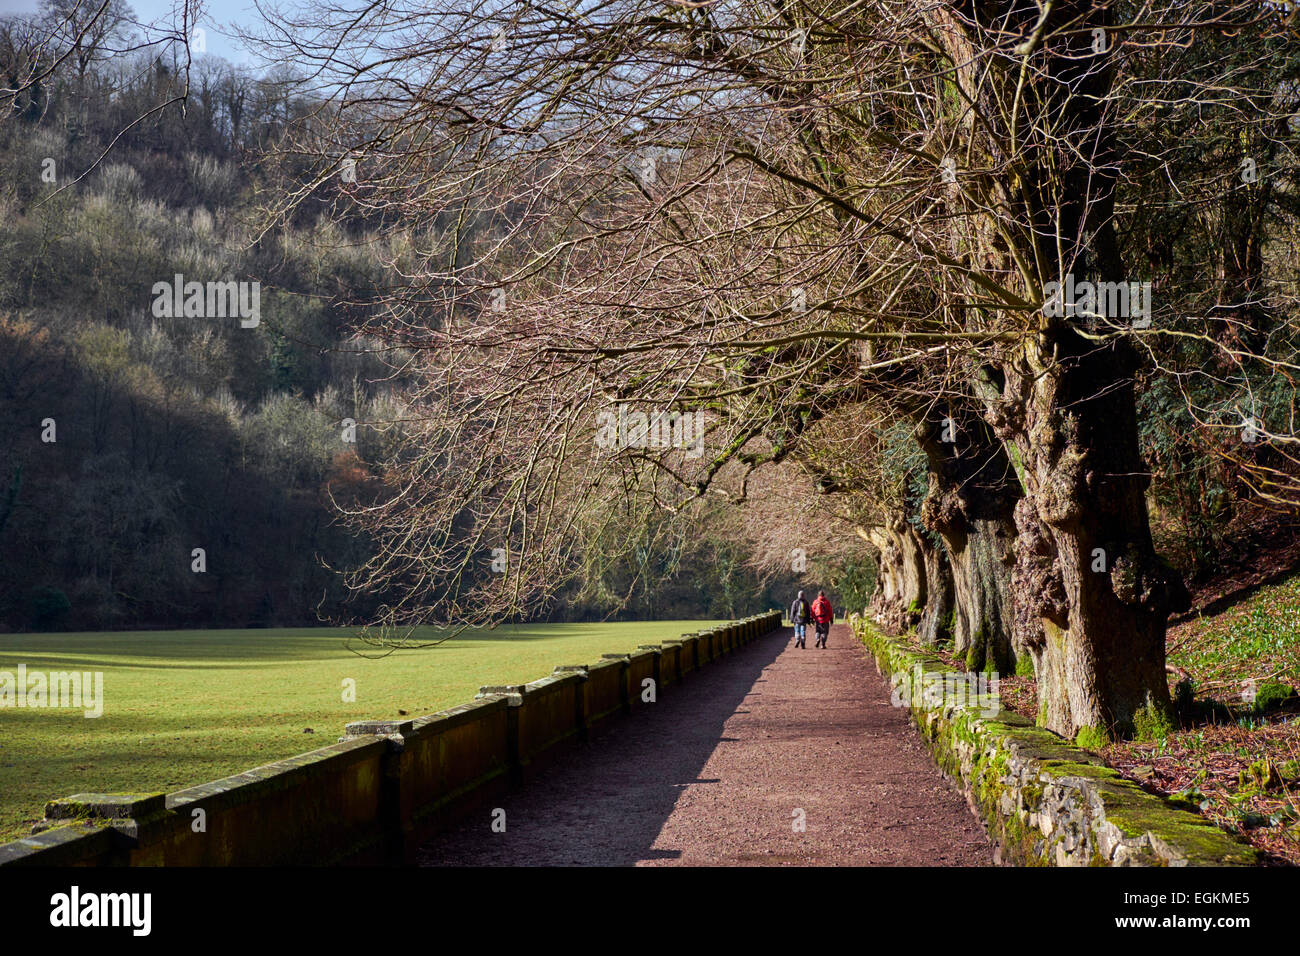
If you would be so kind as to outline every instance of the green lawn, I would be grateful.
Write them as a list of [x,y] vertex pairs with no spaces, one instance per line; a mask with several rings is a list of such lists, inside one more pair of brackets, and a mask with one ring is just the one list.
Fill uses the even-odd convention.
[[[332,628],[0,635],[0,671],[16,672],[20,662],[30,672],[103,671],[104,714],[91,720],[77,710],[0,708],[0,842],[27,834],[48,800],[78,792],[173,791],[336,742],[348,720],[419,716],[471,700],[482,684],[519,683],[549,675],[555,665],[588,663],[609,652],[620,652],[706,627],[715,622],[673,621],[641,623],[525,625],[468,633],[436,647],[404,650],[374,660],[360,656],[346,645],[350,631]],[[355,680],[357,702],[343,702],[343,680]]]

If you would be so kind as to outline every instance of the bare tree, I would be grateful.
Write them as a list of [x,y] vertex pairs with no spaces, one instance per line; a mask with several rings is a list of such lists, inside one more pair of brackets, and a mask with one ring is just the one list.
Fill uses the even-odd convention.
[[[860,498],[892,480],[882,463],[844,464],[881,447],[883,433],[903,421],[929,473],[928,508],[907,493],[862,510],[887,567],[902,539],[925,541],[903,507],[942,535],[943,553],[919,544],[910,576],[949,582],[971,664],[1004,663],[1013,647],[1034,657],[1046,727],[1070,735],[1087,726],[1126,735],[1142,713],[1166,710],[1164,623],[1186,591],[1151,545],[1135,388],[1145,368],[1185,371],[1175,345],[1189,338],[1220,360],[1263,362],[1269,373],[1292,368],[1293,355],[1225,334],[1258,321],[1250,310],[1224,307],[1189,321],[1187,306],[1214,291],[1218,306],[1261,296],[1258,203],[1216,200],[1237,246],[1211,284],[1193,269],[1162,273],[1158,309],[1142,282],[1165,219],[1142,205],[1152,180],[1181,175],[1193,153],[1158,130],[1169,105],[1228,108],[1244,86],[1275,115],[1269,142],[1284,143],[1286,64],[1272,61],[1287,22],[1258,3],[1100,2],[655,3],[601,0],[562,7],[510,1],[469,8],[387,1],[282,14],[266,42],[307,70],[327,105],[301,122],[284,159],[311,168],[285,205],[328,194],[340,216],[359,217],[395,238],[392,267],[400,282],[367,332],[409,352],[423,387],[411,396],[414,442],[389,469],[390,498],[353,516],[380,539],[384,552],[352,581],[359,588],[399,583],[405,596],[392,620],[478,620],[525,608],[562,578],[610,509],[633,502],[689,518],[692,501],[713,493],[742,505],[754,470],[796,461],[820,488]],[[689,414],[707,422],[698,443],[662,438],[663,420]],[[1192,138],[1261,132],[1256,116],[1243,112]],[[1219,40],[1203,59],[1184,54],[1231,32],[1240,66],[1223,63]],[[483,572],[493,546],[511,555],[507,574]],[[602,414],[636,422],[602,443]]]

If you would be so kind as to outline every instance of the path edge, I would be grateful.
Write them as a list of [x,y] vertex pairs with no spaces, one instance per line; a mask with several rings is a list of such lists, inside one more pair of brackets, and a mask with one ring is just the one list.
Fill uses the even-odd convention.
[[49,802],[32,835],[0,845],[0,866],[305,866],[413,864],[422,843],[526,781],[570,747],[637,713],[695,671],[781,629],[782,611],[770,610],[622,653],[605,654],[599,662],[556,667],[552,674],[526,684],[483,686],[472,702],[418,718],[350,721],[337,743],[173,793],[82,793]]
[[955,694],[927,693],[923,688],[942,688],[944,675],[952,675],[952,668],[940,658],[906,646],[876,628],[862,614],[849,617],[850,628],[874,658],[877,671],[891,682],[891,704],[907,707],[937,766],[960,787],[974,815],[984,823],[996,850],[996,862],[1028,866],[1253,866],[1261,863],[1260,852],[1193,812],[1145,791],[1094,756],[1019,715],[1004,711],[988,717],[989,706],[954,703]]

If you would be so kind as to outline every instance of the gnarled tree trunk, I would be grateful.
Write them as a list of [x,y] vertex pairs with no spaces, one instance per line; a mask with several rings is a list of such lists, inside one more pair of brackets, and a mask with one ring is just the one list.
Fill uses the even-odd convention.
[[922,509],[922,521],[941,536],[950,560],[953,592],[953,635],[955,652],[965,657],[968,669],[1013,672],[1019,649],[1013,639],[1012,576],[1015,537],[1014,506],[1019,497],[1019,484],[1000,443],[990,433],[984,422],[970,415],[921,421],[916,434],[930,462],[930,487]]
[[903,517],[893,517],[885,524],[869,529],[868,538],[879,551],[877,586],[869,609],[874,620],[891,631],[905,630],[918,622],[929,598],[926,559],[927,544],[919,531]]
[[[1026,336],[1001,361],[1000,399],[985,398],[995,435],[1018,457],[1024,498],[1014,505],[1016,562],[1012,578],[1016,639],[1030,645],[1039,679],[1040,724],[1067,737],[1088,726],[1116,735],[1130,735],[1141,712],[1168,709],[1168,690],[1164,673],[1166,616],[1183,592],[1180,579],[1153,554],[1144,491],[1150,479],[1139,454],[1133,382],[1135,351],[1122,337],[1088,335],[1085,316],[1024,314],[1017,306],[1009,315]],[[1114,188],[1122,144],[1109,124],[1109,96],[1116,63],[1107,45],[1092,45],[1091,36],[1109,34],[1113,15],[1110,7],[1087,0],[1064,0],[1045,6],[1004,2],[939,4],[927,9],[963,94],[959,119],[982,169],[1013,170],[984,178],[970,176],[968,189],[982,194],[965,219],[963,243],[979,273],[1022,288],[1028,302],[1043,302],[1051,281],[1129,282],[1116,241]],[[1001,62],[976,55],[1005,32],[1027,38]],[[1020,112],[1008,117],[1006,103],[1018,103]]]
[[1117,736],[1129,736],[1140,713],[1168,709],[1165,669],[1165,624],[1169,610],[1187,601],[1179,576],[1156,557],[1150,537],[1145,491],[1150,479],[1139,453],[1132,376],[1135,363],[1131,348],[1119,340],[1100,346],[1061,325],[1029,344],[1008,371],[1003,404],[993,417],[1000,435],[1014,441],[1022,458],[1028,493],[1016,506],[1016,566],[1012,582],[1019,628],[1034,654],[1039,683],[1040,724],[1070,737],[1086,726]]
[[932,547],[925,541],[926,600],[917,629],[917,636],[921,642],[932,646],[946,644],[953,639],[956,611],[956,599],[953,571],[946,548]]
[[1014,561],[1014,525],[1001,515],[987,518],[971,518],[965,531],[955,531],[945,538],[951,555],[956,594],[955,650],[964,656],[969,670],[995,670],[1005,674],[1014,671],[1016,652],[1012,633],[1011,572]]

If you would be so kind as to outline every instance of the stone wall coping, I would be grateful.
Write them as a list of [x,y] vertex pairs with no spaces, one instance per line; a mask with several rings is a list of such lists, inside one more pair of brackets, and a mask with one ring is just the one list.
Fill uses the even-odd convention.
[[[950,702],[931,702],[910,700],[909,712],[941,770],[959,784],[999,851],[999,858],[1026,865],[1091,865],[1250,866],[1260,863],[1259,852],[1198,814],[1148,792],[1094,755],[1014,712],[985,716],[978,707]],[[896,687],[908,673],[952,670],[939,657],[905,646],[856,614],[849,619],[855,633],[874,656],[879,671]]]

